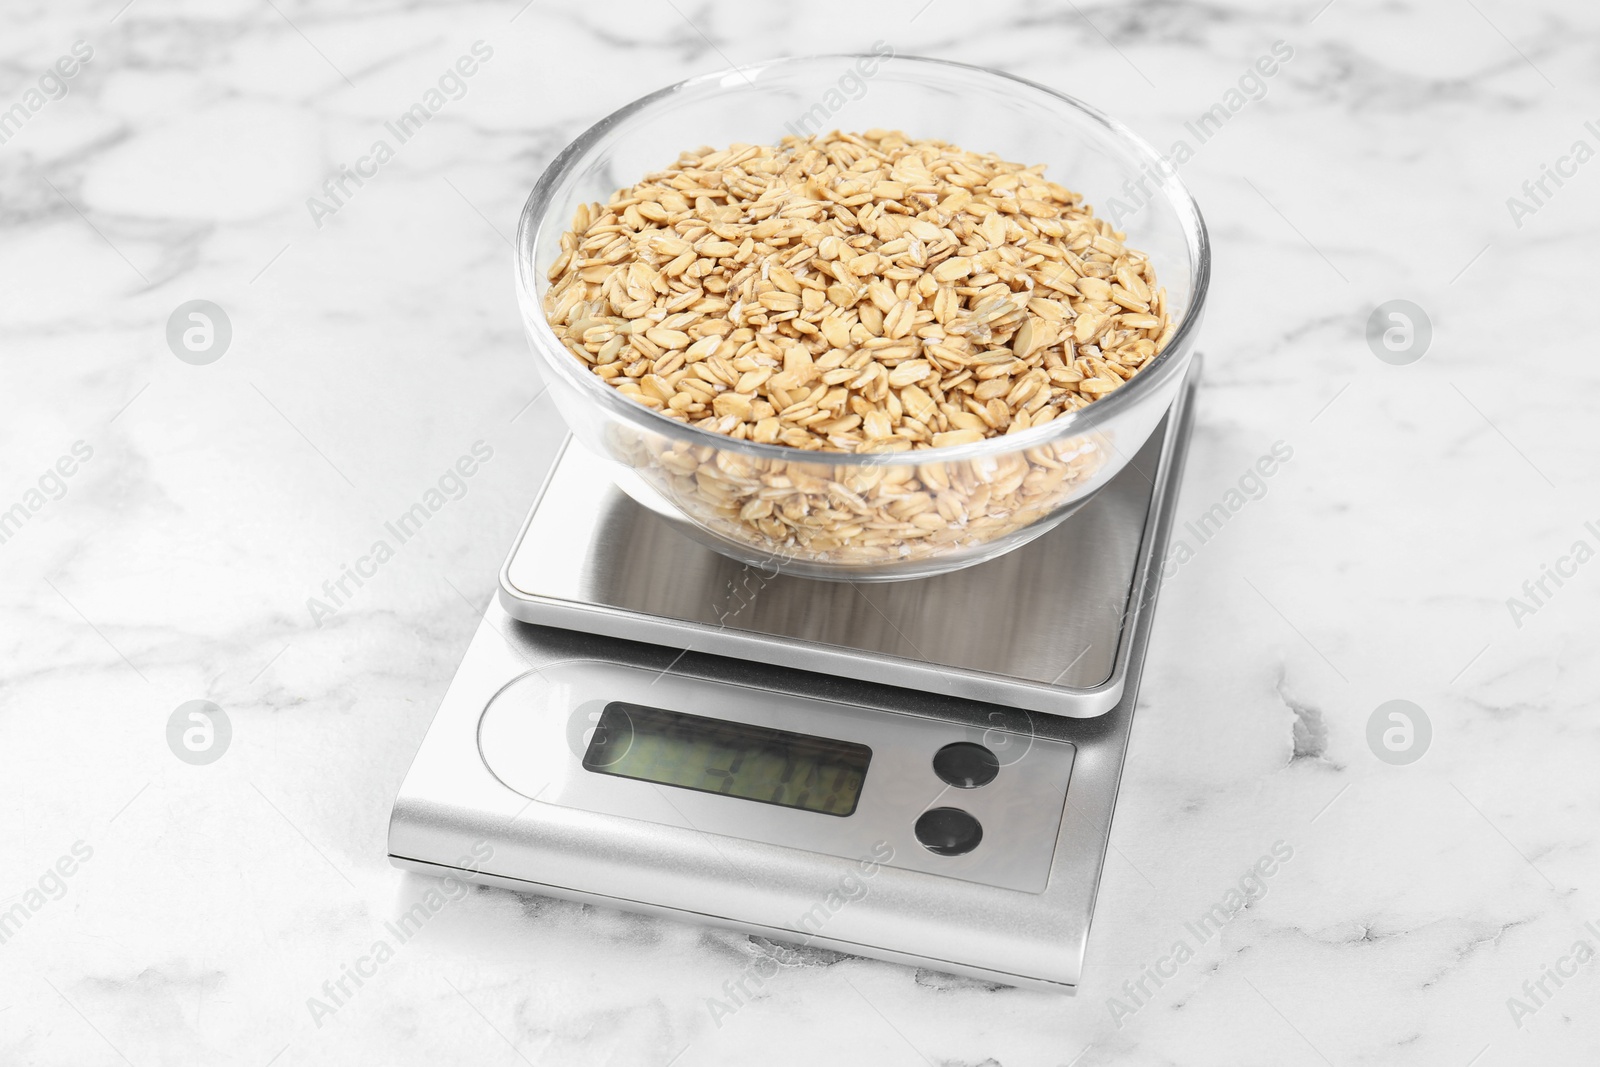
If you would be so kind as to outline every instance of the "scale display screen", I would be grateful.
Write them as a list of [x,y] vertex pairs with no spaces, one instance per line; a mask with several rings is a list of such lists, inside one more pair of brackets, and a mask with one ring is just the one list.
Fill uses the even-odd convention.
[[589,771],[839,816],[850,816],[857,807],[872,751],[864,745],[622,702],[611,702],[605,706],[581,763]]

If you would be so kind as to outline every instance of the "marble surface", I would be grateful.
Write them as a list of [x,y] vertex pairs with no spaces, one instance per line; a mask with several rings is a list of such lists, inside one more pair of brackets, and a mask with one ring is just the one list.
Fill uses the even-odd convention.
[[[1600,1054],[1600,966],[1577,943],[1600,947],[1597,602],[1600,590],[1593,314],[1600,104],[1593,7],[1550,0],[1259,2],[732,5],[699,2],[394,4],[31,2],[0,13],[0,109],[22,104],[0,148],[0,508],[25,510],[0,547],[0,922],[0,1062],[43,1065],[560,1064],[1545,1064],[1591,1062]],[[312,1006],[434,882],[391,869],[384,850],[389,803],[495,585],[498,564],[562,431],[526,355],[512,298],[507,243],[526,190],[560,147],[609,109],[683,76],[778,54],[866,49],[881,38],[899,50],[1003,67],[1106,107],[1165,149],[1282,40],[1294,55],[1181,166],[1216,239],[1204,391],[1180,518],[1198,518],[1279,441],[1294,455],[1177,573],[1161,602],[1081,995],[1067,999],[814,951],[719,1026],[706,1004],[764,948],[740,936],[483,888],[453,901],[329,1013]],[[320,220],[306,204],[479,40],[493,51],[429,125]],[[306,606],[479,441],[492,455],[434,517],[325,619]],[[1365,340],[1369,315],[1392,298],[1416,302],[1432,320],[1432,347],[1410,366],[1381,362]],[[194,298],[216,302],[232,322],[228,351],[203,367],[175,359],[164,332],[172,312]],[[1367,741],[1372,712],[1398,698],[1426,711],[1432,747],[1409,766],[1382,762]],[[224,709],[232,741],[215,763],[190,766],[168,748],[168,720],[195,699]],[[1243,883],[1253,899],[1203,944],[1184,926]],[[1257,885],[1247,875],[1275,846],[1293,854]]]

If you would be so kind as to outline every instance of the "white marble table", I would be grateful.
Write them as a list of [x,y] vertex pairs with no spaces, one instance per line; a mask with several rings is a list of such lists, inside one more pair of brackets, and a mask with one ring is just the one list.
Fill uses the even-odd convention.
[[[1472,0],[1271,4],[685,4],[378,4],[12,3],[0,16],[0,110],[17,104],[0,147],[0,510],[14,509],[0,552],[0,1062],[28,1064],[812,1064],[1567,1064],[1600,1056],[1600,965],[1574,944],[1600,945],[1596,606],[1600,606],[1594,301],[1600,99],[1592,52],[1600,15],[1586,5]],[[483,888],[449,902],[391,956],[365,963],[390,921],[439,885],[390,868],[383,849],[389,803],[493,587],[498,564],[562,431],[525,353],[511,294],[507,241],[526,191],[556,150],[602,113],[680,76],[781,53],[867,49],[879,39],[911,52],[1004,67],[1109,108],[1161,147],[1190,140],[1184,171],[1217,244],[1201,418],[1179,515],[1196,520],[1279,441],[1293,456],[1174,577],[1161,605],[1081,996],[1066,1000],[814,951],[719,1026],[707,1006],[763,947],[743,937]],[[335,203],[321,188],[464,55],[475,70],[425,127]],[[1364,340],[1368,315],[1393,298],[1425,308],[1434,338],[1420,363],[1383,363]],[[1420,762],[1390,766],[1368,748],[1368,718],[1393,698],[1424,708],[1434,737]],[[194,298],[225,308],[233,334],[223,358],[202,366],[173,358],[164,324]],[[194,767],[168,749],[168,717],[192,699],[224,708],[233,736],[220,760]],[[374,540],[480,442],[473,472],[390,559],[361,564]],[[1202,145],[1187,128],[1279,41],[1294,55]],[[1278,844],[1291,857],[1204,943],[1188,929]]]

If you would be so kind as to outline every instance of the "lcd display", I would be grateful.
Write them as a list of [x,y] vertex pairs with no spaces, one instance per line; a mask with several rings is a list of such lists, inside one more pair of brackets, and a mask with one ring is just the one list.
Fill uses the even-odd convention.
[[844,817],[856,811],[872,752],[864,745],[623,702],[610,702],[604,709],[582,761],[585,768],[594,772]]

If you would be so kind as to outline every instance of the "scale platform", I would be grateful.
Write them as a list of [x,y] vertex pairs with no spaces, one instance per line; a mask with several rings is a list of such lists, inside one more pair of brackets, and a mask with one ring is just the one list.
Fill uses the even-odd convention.
[[397,796],[388,850],[396,866],[522,891],[674,917],[1007,984],[1073,991],[1079,981],[1189,429],[1199,359],[1171,411],[1130,463],[1084,507],[1028,546],[954,574],[883,585],[770,577],[708,550],[617,490],[580,448],[564,449],[503,570],[500,595],[489,607]]
[[1159,443],[1148,448],[1059,529],[992,561],[934,577],[896,582],[823,581],[780,575],[735,561],[686,536],[615,488],[606,465],[569,439],[501,572],[500,603],[507,613],[520,621],[655,644],[1073,717],[1100,715],[1115,706],[1123,690],[1133,647],[1124,639],[1129,603],[1137,603],[1136,567],[1152,521],[1150,473],[1159,467]]

